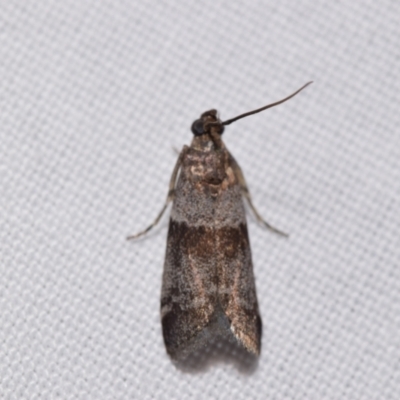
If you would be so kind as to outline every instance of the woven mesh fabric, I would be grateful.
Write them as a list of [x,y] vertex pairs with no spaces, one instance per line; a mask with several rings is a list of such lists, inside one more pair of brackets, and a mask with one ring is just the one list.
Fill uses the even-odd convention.
[[[0,192],[0,399],[15,399],[398,399],[400,388],[400,155],[399,2],[384,0],[379,2],[249,1],[50,1],[41,0],[33,2],[3,1],[0,7]],[[224,141],[243,169],[256,207],[268,222],[291,234],[285,240],[260,227],[250,215],[248,221],[263,328],[263,351],[257,364],[249,366],[243,353],[216,348],[187,365],[174,365],[165,353],[159,317],[159,300],[168,216],[144,239],[127,243],[125,237],[146,227],[161,210],[178,149],[191,142],[190,124],[205,110],[217,107],[223,120],[285,97],[311,79],[315,83],[286,104],[237,122],[225,130]]]

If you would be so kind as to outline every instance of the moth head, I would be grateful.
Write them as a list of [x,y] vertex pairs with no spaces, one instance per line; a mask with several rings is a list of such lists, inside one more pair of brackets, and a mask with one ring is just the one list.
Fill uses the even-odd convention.
[[224,127],[219,119],[217,110],[213,109],[203,113],[200,118],[194,121],[191,127],[192,133],[196,136],[200,136],[206,134],[211,134],[211,129],[218,134],[220,135],[224,132]]

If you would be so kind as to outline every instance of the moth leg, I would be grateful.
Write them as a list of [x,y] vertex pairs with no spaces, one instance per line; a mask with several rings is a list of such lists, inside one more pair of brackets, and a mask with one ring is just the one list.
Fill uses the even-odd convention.
[[246,187],[246,192],[244,191],[243,193],[247,200],[251,209],[256,217],[257,220],[263,224],[269,229],[273,232],[285,237],[289,237],[289,234],[286,233],[273,226],[263,219],[258,212],[254,206],[247,188]]
[[232,163],[231,164],[233,168],[235,174],[238,179],[242,192],[242,194],[246,199],[248,203],[258,222],[262,223],[265,226],[270,230],[275,233],[285,237],[289,237],[288,234],[276,228],[263,219],[255,207],[252,202],[251,196],[246,182],[242,171],[235,159],[230,155]]
[[142,236],[148,232],[155,226],[156,226],[159,221],[164,213],[169,203],[174,199],[175,193],[175,185],[177,177],[182,161],[182,160],[186,153],[188,148],[186,145],[180,153],[178,159],[176,163],[170,179],[168,195],[164,205],[162,209],[156,218],[153,223],[144,230],[136,234],[128,236],[126,240],[131,240],[136,239],[141,236]]

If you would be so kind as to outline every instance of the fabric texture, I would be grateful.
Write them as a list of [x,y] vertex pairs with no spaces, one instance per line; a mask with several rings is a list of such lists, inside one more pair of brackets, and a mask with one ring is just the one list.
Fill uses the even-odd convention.
[[[50,1],[20,2],[13,0],[0,4],[0,166],[1,170],[0,223],[0,398],[5,399],[380,399],[398,399],[400,388],[400,115],[398,110],[400,99],[400,2],[385,0],[379,2],[249,1]],[[144,238],[130,243],[125,238],[152,223],[164,203],[177,151],[191,141],[190,125],[204,111],[216,107],[224,120],[286,97],[311,79],[314,83],[288,103],[236,122],[225,129],[223,139],[243,170],[256,207],[267,221],[291,235],[286,240],[259,226],[250,212],[248,221],[258,296],[263,323],[262,353],[257,363],[249,362],[246,355],[226,345],[211,346],[185,364],[174,365],[164,350],[159,313],[160,290],[168,216]]]

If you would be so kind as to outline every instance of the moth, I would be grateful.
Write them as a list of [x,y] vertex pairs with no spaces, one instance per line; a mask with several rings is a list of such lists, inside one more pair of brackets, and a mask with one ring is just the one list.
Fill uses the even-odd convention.
[[199,119],[193,122],[191,129],[194,136],[190,146],[185,145],[179,155],[170,180],[168,196],[163,208],[153,223],[145,230],[127,238],[135,239],[150,231],[160,220],[169,203],[173,202],[169,225],[161,293],[161,316],[163,336],[167,352],[174,359],[183,359],[191,352],[205,344],[218,335],[232,335],[249,353],[260,355],[262,326],[257,299],[252,260],[243,199],[245,199],[257,220],[273,232],[285,236],[287,235],[264,221],[253,204],[242,170],[221,139],[224,127],[240,119],[278,105],[292,98],[312,82],[309,82],[291,95],[279,101],[222,122],[214,109],[203,113]]

